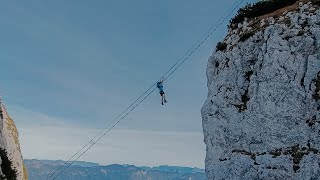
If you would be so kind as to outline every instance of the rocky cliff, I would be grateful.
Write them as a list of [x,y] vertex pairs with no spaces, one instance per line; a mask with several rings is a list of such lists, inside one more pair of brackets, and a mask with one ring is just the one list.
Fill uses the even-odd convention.
[[0,166],[0,179],[9,180],[26,180],[28,179],[27,175],[27,171],[23,163],[19,141],[18,136],[18,132],[13,120],[9,116],[4,106],[0,101]]
[[241,179],[269,179],[320,179],[320,51],[320,12],[319,1],[313,0],[313,2],[299,1],[292,5],[281,8],[274,12],[257,17],[248,19],[229,27],[229,31],[224,41],[218,44],[216,52],[209,59],[207,67],[208,89],[208,97],[201,110],[203,121],[204,140],[207,146],[206,163],[206,172],[209,180],[230,179],[234,180]]

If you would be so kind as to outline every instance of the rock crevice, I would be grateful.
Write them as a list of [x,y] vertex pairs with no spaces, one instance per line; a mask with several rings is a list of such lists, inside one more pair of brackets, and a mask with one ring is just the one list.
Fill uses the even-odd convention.
[[204,140],[207,146],[206,163],[206,172],[209,179],[230,179],[234,180],[241,179],[291,179],[295,180],[310,179],[316,179],[320,177],[320,54],[320,6],[303,1],[290,6],[290,10],[276,16],[252,19],[247,19],[235,28],[229,30],[228,34],[223,42],[225,48],[217,49],[209,59],[207,67],[208,89],[208,97],[201,110],[203,122]]

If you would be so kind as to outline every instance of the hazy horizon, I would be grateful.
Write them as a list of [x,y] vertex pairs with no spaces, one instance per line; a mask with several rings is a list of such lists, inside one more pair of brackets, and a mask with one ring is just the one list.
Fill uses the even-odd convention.
[[[194,168],[204,170],[204,168],[193,167],[187,166],[181,166],[167,165],[165,164],[157,166],[138,166],[130,164],[100,164],[95,162],[83,161],[75,161],[73,165],[78,165],[80,163],[89,164],[93,166],[93,165],[102,166],[118,165],[125,166],[135,166],[141,168],[147,167],[149,168],[166,167],[173,167],[190,168]],[[63,162],[63,163],[67,161],[63,160],[57,160],[41,159],[24,159],[24,161],[38,161],[42,162],[47,161],[52,162],[50,161],[57,162]]]
[[[191,48],[210,27],[234,4],[234,0],[218,1],[173,1],[169,0],[159,1],[118,1],[114,0],[102,1],[48,1],[31,0],[26,2],[4,1],[0,2],[0,18],[2,25],[0,32],[1,65],[0,78],[0,94],[10,114],[18,127],[23,157],[27,159],[57,159],[66,160],[75,153],[109,122],[114,118],[174,64],[187,50]],[[148,166],[169,165],[204,168],[206,147],[203,141],[202,124],[200,109],[207,96],[206,64],[216,45],[226,35],[227,20],[190,59],[163,85],[169,102],[165,106],[161,106],[158,91],[154,93],[79,160],[108,164],[127,164]]]

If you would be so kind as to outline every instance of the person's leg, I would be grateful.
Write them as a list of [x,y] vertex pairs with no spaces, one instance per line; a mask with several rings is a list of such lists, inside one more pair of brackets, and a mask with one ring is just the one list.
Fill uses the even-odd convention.
[[164,93],[163,95],[164,103],[168,102],[167,101]]
[[163,91],[160,91],[161,101],[162,106],[164,101],[163,95]]
[[164,105],[164,96],[165,95],[161,94],[161,104]]

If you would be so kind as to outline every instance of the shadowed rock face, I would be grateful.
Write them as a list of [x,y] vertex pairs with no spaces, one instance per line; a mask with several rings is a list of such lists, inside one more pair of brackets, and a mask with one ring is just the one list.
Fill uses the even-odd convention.
[[207,68],[208,88],[208,97],[202,109],[204,139],[207,146],[206,163],[206,172],[209,180],[230,179],[305,179],[319,179],[320,175],[320,65],[320,12],[319,7],[310,3],[300,3],[296,8],[288,12],[283,12],[280,16],[262,19],[246,21],[238,25],[238,29],[230,29],[228,34],[224,41],[226,49],[214,53],[209,59]]
[[13,121],[8,114],[4,106],[0,101],[0,179],[13,180],[26,180],[28,179],[27,175],[27,171],[24,166],[21,153],[19,141],[18,136],[18,132],[16,127]]

